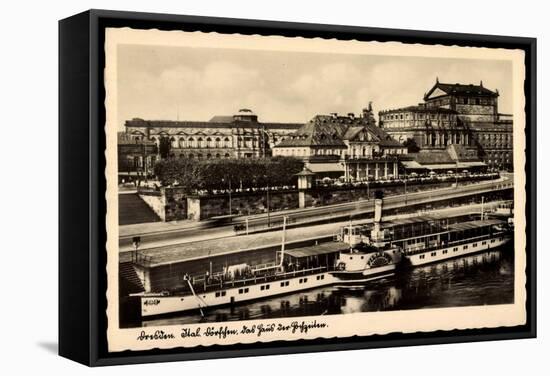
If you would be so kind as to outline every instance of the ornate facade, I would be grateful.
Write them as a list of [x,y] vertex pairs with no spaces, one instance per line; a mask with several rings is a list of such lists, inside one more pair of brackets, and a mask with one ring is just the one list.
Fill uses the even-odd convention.
[[125,124],[127,136],[136,140],[144,139],[149,140],[160,146],[160,138],[167,138],[170,142],[170,154],[176,157],[205,159],[216,158],[254,158],[271,156],[272,147],[304,124],[296,123],[269,123],[259,122],[257,116],[250,109],[241,109],[238,113],[232,116],[215,116],[209,121],[202,122],[190,121],[161,121],[137,119],[128,120]]
[[295,157],[304,160],[308,168],[319,176],[336,177],[343,177],[347,180],[376,180],[384,178],[398,177],[398,155],[406,154],[407,149],[376,125],[371,104],[358,117],[351,113],[346,116],[340,116],[335,113],[328,115],[317,115],[299,129],[277,144],[273,150],[273,155]]
[[402,144],[408,140],[413,140],[420,149],[444,149],[453,144],[478,150],[478,154],[489,167],[495,168],[508,169],[512,168],[512,153],[513,149],[512,134],[512,119],[510,115],[506,115],[498,113],[498,90],[493,91],[484,87],[482,82],[478,85],[451,84],[441,83],[437,79],[435,84],[424,96],[424,102],[417,105],[396,109],[386,110],[379,113],[380,126]]

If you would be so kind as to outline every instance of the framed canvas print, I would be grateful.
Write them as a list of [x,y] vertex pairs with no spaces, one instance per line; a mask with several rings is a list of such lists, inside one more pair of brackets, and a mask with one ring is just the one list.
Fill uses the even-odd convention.
[[92,10],[60,21],[60,195],[59,354],[88,365],[104,365],[519,338],[535,337],[535,166],[536,40],[529,38],[494,36]]

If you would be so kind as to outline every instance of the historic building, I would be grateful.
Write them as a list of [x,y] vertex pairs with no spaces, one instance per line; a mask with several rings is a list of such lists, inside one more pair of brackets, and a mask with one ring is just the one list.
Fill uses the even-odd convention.
[[483,86],[483,81],[479,85],[451,84],[441,83],[437,79],[435,85],[424,95],[424,103],[397,109],[386,110],[379,112],[379,126],[401,143],[413,141],[421,149],[438,149],[442,150],[453,144],[477,150],[479,156],[491,168],[512,169],[512,116],[498,113],[498,90],[493,91]]
[[121,178],[143,174],[147,175],[152,173],[153,166],[157,158],[158,150],[157,146],[154,142],[138,137],[132,137],[121,131],[117,136],[118,171]]
[[196,121],[168,121],[133,119],[125,122],[126,134],[131,138],[139,140],[143,139],[150,140],[160,147],[160,138],[167,138],[170,142],[170,154],[176,157],[204,159],[217,158],[254,158],[270,156],[273,146],[303,125],[298,123],[267,123],[258,121],[258,116],[248,109],[242,109],[232,116],[215,116],[209,121],[200,122]]
[[273,155],[295,157],[304,160],[309,170],[321,177],[343,177],[347,180],[364,180],[397,177],[398,173],[398,155],[406,154],[407,149],[377,126],[373,114],[371,104],[365,108],[360,116],[350,113],[346,116],[341,116],[335,113],[328,115],[317,115],[307,123],[273,147]]

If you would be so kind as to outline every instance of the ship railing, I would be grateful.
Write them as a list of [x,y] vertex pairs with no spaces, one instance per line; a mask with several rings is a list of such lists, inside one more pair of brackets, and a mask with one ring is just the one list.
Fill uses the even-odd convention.
[[420,253],[424,253],[449,247],[454,247],[477,241],[489,240],[490,239],[507,235],[505,232],[496,232],[492,234],[487,234],[475,237],[448,242],[440,242],[439,244],[428,247],[421,248],[413,247],[409,247],[405,248],[405,255],[414,255]]
[[247,286],[256,284],[267,283],[301,276],[305,276],[318,273],[325,271],[329,271],[333,269],[326,266],[322,266],[320,267],[308,268],[286,272],[261,275],[253,277],[234,280],[220,280],[215,283],[200,283],[205,281],[205,277],[194,278],[194,286],[198,291],[205,292],[216,290],[238,287]]

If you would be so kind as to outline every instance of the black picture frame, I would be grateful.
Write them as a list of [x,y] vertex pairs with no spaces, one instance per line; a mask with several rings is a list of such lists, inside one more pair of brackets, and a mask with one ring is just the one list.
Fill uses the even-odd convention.
[[[59,355],[90,366],[200,359],[327,351],[528,338],[536,337],[536,39],[532,38],[390,29],[191,16],[98,10],[90,10],[59,21],[59,269]],[[107,352],[106,277],[105,175],[105,119],[103,75],[105,56],[103,47],[106,27],[129,27],[141,29],[179,30],[250,34],[334,38],[345,40],[378,41],[522,49],[525,53],[526,166],[527,270],[527,321],[525,325],[505,328],[440,331],[425,333],[376,335],[363,337],[272,342],[248,345],[244,344],[203,348],[137,351],[111,353]]]

